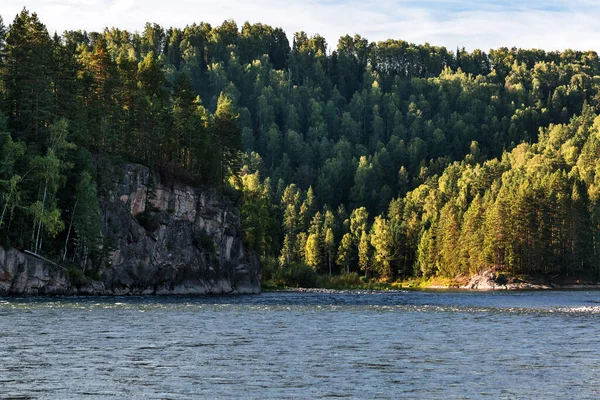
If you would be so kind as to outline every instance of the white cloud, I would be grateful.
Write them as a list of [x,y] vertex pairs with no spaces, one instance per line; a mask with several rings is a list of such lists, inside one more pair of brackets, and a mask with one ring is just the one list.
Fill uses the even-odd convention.
[[117,1],[113,1],[109,8],[110,12],[127,12],[131,10],[135,5],[135,0],[115,0]]
[[327,38],[329,44],[334,47],[340,35],[358,33],[372,41],[394,38],[420,43],[428,42],[435,45],[443,45],[451,49],[464,46],[468,49],[507,47],[541,48],[549,50],[569,48],[600,50],[600,31],[596,22],[600,14],[591,0],[574,0],[568,3],[557,0],[484,0],[480,1],[436,0],[413,1],[384,0],[174,0],[169,2],[154,0],[139,1],[129,0],[1,0],[0,13],[7,24],[24,6],[38,14],[51,32],[75,29],[100,30],[107,26],[114,26],[132,31],[141,30],[146,22],[156,22],[164,26],[184,26],[191,23],[204,21],[216,25],[227,19],[235,19],[240,25],[245,21],[265,23],[285,29],[289,37],[296,31],[304,30],[310,34],[319,33]]

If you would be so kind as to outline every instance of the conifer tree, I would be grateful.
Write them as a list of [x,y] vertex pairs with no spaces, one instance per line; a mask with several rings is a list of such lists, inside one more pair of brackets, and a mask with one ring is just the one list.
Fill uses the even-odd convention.
[[231,174],[236,174],[240,167],[241,153],[241,133],[238,122],[239,115],[235,113],[230,99],[221,92],[217,105],[217,109],[214,116],[213,125],[213,134],[217,147],[217,155],[219,158],[220,169],[217,182],[221,182],[226,177]]
[[392,236],[388,221],[380,216],[375,218],[375,219],[371,229],[370,242],[373,249],[373,253],[372,262],[379,276],[385,279],[391,279],[393,274],[391,262],[392,260]]
[[335,243],[334,232],[332,228],[326,228],[324,238],[324,246],[326,251],[326,255],[329,277],[332,273],[332,265],[334,261],[335,253]]
[[41,138],[46,124],[50,121],[51,103],[51,81],[52,43],[45,26],[41,23],[36,14],[23,9],[15,18],[6,35],[5,52],[6,74],[4,79],[7,93],[6,99],[9,116],[9,125],[16,138],[25,140],[30,148],[37,152],[43,152],[39,145],[45,141]]

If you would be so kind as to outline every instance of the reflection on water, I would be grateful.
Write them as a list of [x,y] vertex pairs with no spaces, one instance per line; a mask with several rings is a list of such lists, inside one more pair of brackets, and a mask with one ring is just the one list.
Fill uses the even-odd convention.
[[0,300],[0,399],[115,398],[163,399],[222,398],[600,398],[600,345],[600,291],[565,291],[559,292],[448,293],[444,292],[342,293],[269,293],[258,296],[177,298],[136,297],[104,298],[21,298]]

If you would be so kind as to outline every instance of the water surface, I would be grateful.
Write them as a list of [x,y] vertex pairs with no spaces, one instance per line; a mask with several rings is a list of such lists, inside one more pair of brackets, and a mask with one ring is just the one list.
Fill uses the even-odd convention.
[[600,291],[546,291],[542,292],[396,292],[270,293],[254,296],[222,297],[0,298],[0,399],[121,398],[143,399],[238,398],[258,399],[395,398],[537,398],[600,398]]

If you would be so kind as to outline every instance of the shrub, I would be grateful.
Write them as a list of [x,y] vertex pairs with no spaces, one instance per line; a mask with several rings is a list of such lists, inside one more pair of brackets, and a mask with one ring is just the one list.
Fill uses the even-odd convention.
[[313,288],[317,286],[318,274],[310,267],[303,263],[291,263],[283,267],[282,276],[283,280],[286,286],[290,287]]
[[212,255],[216,255],[216,247],[213,238],[207,233],[203,230],[194,232],[193,237],[193,244],[198,247],[204,249]]
[[136,214],[136,218],[139,224],[148,232],[153,232],[157,230],[160,226],[161,214],[153,211],[145,210],[146,211]]
[[365,286],[364,278],[355,272],[350,272],[352,273],[337,275],[327,276],[323,276],[319,277],[319,287],[334,289],[340,289],[361,288]]
[[265,289],[273,289],[289,287],[300,288],[313,288],[317,287],[318,279],[318,274],[311,268],[304,263],[296,262],[287,264],[281,267],[276,258],[269,258],[263,261],[262,278],[262,287]]
[[72,283],[76,286],[82,286],[86,285],[89,281],[89,279],[81,268],[72,264],[66,264],[66,272]]
[[261,260],[262,266],[262,278],[263,282],[268,282],[277,280],[280,270],[280,268],[277,259],[273,257],[270,257],[265,259]]

